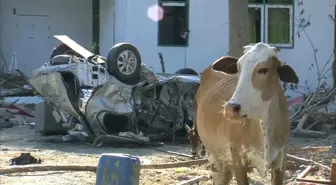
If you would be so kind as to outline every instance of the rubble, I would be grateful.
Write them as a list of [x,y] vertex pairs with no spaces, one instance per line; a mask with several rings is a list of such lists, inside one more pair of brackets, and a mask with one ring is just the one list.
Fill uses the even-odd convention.
[[301,172],[296,178],[296,182],[297,182],[300,184],[306,184],[303,182],[306,182],[308,184],[336,184],[336,159],[333,159],[332,162],[330,170],[330,178],[329,180],[318,178],[308,178],[307,176],[314,171],[314,167],[309,165],[309,166],[305,167],[307,168]]
[[310,137],[322,137],[326,136],[331,129],[335,129],[336,127],[335,121],[336,117],[336,101],[335,97],[336,93],[336,89],[332,88],[328,89],[321,88],[315,92],[304,96],[302,100],[290,106],[290,109],[292,125],[294,127],[293,134],[297,136]]
[[11,123],[9,118],[2,118],[4,119],[0,119],[0,130],[3,128],[12,128],[14,125],[12,122]]
[[38,159],[30,155],[30,153],[21,153],[20,156],[13,158],[10,160],[11,164],[9,165],[22,165],[37,164],[41,164],[42,160],[40,159]]
[[27,85],[27,81],[22,77],[18,74],[14,73],[15,74],[7,73],[1,73],[0,71],[0,99],[1,97],[20,96],[34,96],[34,93],[32,89]]

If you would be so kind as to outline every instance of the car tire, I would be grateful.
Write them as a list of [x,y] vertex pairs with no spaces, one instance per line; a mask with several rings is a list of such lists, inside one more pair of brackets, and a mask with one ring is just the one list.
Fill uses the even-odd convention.
[[195,70],[188,68],[183,68],[178,70],[174,73],[177,74],[182,74],[195,75],[199,75]]
[[127,43],[121,43],[114,45],[110,50],[107,57],[107,70],[109,74],[114,76],[120,81],[123,83],[130,85],[134,85],[138,83],[139,83],[140,79],[141,61],[141,57],[139,52],[136,47],[131,44]]

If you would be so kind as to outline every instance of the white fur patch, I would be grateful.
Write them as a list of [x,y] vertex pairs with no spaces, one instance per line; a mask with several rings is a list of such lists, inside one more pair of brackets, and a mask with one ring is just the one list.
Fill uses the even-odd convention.
[[228,102],[241,105],[240,115],[243,116],[245,115],[253,119],[260,119],[262,112],[258,111],[263,109],[266,105],[261,96],[261,92],[254,88],[252,84],[252,78],[253,72],[255,67],[258,63],[267,61],[270,57],[274,56],[277,57],[277,53],[276,48],[272,47],[267,44],[263,43],[258,43],[255,45],[249,45],[244,47],[245,54],[238,60],[238,65],[240,65],[240,70],[238,83],[235,91],[232,97]]
[[249,51],[249,50],[253,48],[253,45],[247,45],[243,47],[244,51],[243,52],[244,54]]

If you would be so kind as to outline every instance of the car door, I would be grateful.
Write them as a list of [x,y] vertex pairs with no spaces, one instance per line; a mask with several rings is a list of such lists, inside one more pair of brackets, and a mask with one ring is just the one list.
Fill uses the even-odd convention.
[[79,101],[74,97],[74,93],[70,90],[74,87],[67,87],[67,85],[64,80],[62,76],[59,72],[55,72],[51,73],[35,76],[31,78],[28,80],[30,84],[38,93],[38,94],[42,96],[45,101],[51,103],[58,108],[67,113],[76,117],[80,115],[79,110],[78,104],[75,103]]

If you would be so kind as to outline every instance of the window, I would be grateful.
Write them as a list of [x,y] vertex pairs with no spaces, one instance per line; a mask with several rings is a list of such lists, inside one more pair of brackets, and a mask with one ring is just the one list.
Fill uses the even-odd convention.
[[293,0],[249,0],[249,11],[248,9],[249,17],[250,43],[264,42],[279,47],[293,47]]
[[188,46],[188,35],[189,31],[188,26],[188,0],[159,0],[159,4],[163,11],[163,15],[162,19],[158,22],[158,45],[161,46]]

